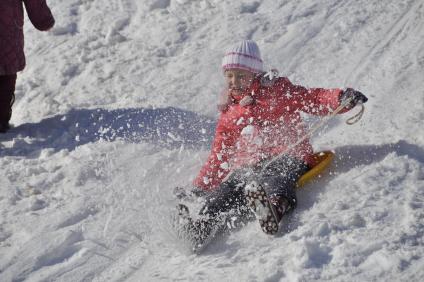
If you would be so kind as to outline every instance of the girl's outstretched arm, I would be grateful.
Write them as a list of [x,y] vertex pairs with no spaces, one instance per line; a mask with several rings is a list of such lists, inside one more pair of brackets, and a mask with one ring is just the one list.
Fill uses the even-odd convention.
[[[282,99],[288,99],[293,107],[300,111],[315,115],[328,115],[340,105],[340,97],[344,90],[336,88],[332,89],[318,88],[307,88],[300,85],[296,85],[291,83],[288,78],[284,78],[283,83],[283,88]],[[290,93],[290,98],[286,98],[283,92]],[[349,109],[345,109],[341,112],[345,112]]]

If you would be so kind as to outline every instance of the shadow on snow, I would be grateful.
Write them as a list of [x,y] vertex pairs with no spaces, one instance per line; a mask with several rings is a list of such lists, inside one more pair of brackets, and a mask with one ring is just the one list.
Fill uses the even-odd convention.
[[[358,166],[368,165],[379,162],[391,153],[395,153],[400,156],[406,156],[419,162],[424,164],[424,149],[416,145],[404,141],[400,141],[396,143],[379,145],[364,145],[344,146],[335,149],[335,158],[328,172],[322,178],[308,185],[303,189],[298,190],[298,197],[301,203],[302,209],[308,209],[315,203],[319,193],[323,191],[320,187],[327,185],[335,176],[345,173]],[[310,190],[307,186],[311,186]]]
[[103,109],[75,109],[63,115],[59,115],[45,119],[38,123],[31,123],[23,124],[12,129],[7,133],[0,136],[0,142],[12,141],[15,143],[10,147],[0,147],[0,156],[27,156],[33,154],[39,154],[40,150],[47,148],[51,148],[57,151],[64,149],[73,150],[78,146],[99,140],[112,141],[120,139],[130,142],[146,142],[170,149],[180,148],[182,146],[193,149],[208,148],[211,144],[215,127],[215,121],[211,118],[177,108],[169,107],[155,109],[147,108],[107,110]]
[[[387,156],[393,152],[399,156],[406,156],[419,162],[424,164],[424,149],[416,145],[404,141],[400,141],[396,143],[377,145],[356,145],[339,147],[335,149],[335,158],[327,173],[322,177],[314,182],[299,190],[297,194],[299,201],[299,206],[300,210],[306,210],[312,207],[318,199],[319,194],[323,192],[323,188],[335,177],[341,174],[345,173],[358,166],[363,166],[368,165],[382,161]],[[297,222],[291,222],[290,226],[282,233],[285,233],[296,228]]]

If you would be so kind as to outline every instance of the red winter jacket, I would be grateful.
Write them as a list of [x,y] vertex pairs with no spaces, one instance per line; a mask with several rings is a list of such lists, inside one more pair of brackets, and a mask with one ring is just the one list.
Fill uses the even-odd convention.
[[315,88],[309,89],[291,83],[288,78],[282,77],[270,81],[263,77],[255,78],[249,91],[254,99],[254,104],[242,108],[236,100],[219,117],[211,152],[206,162],[194,182],[195,186],[208,190],[214,189],[220,184],[230,171],[245,166],[254,165],[261,161],[269,159],[282,153],[286,153],[303,160],[308,164],[312,163],[311,155],[314,153],[308,138],[287,152],[288,146],[295,143],[307,133],[299,112],[304,112],[315,115],[328,115],[340,105],[339,99],[342,89],[329,89]]
[[0,0],[0,75],[14,74],[24,69],[25,65],[23,23],[24,25],[23,4],[24,3],[29,18],[34,26],[38,29],[42,31],[48,30],[53,26],[55,22],[50,10],[47,5],[45,0]]

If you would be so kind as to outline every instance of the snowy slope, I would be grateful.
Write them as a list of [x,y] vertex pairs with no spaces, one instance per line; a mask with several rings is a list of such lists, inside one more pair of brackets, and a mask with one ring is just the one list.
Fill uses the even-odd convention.
[[[27,67],[18,77],[17,97],[12,120],[15,128],[0,137],[0,281],[373,281],[421,281],[424,276],[424,111],[424,4],[422,0],[293,1],[257,0],[240,1],[214,0],[96,0],[48,0],[58,23],[50,33],[36,33],[28,20],[25,24]],[[353,87],[362,91],[370,98],[363,119],[352,127],[343,123],[351,114],[337,117],[311,139],[316,150],[333,149],[337,157],[327,176],[299,191],[299,208],[286,219],[284,230],[276,237],[268,237],[260,231],[256,222],[213,243],[201,256],[191,255],[174,236],[169,225],[169,215],[175,204],[171,194],[173,186],[190,184],[207,155],[214,129],[217,96],[223,86],[220,63],[224,50],[244,37],[259,42],[267,68],[275,68],[296,83],[311,87]],[[306,117],[311,123],[318,119]]]

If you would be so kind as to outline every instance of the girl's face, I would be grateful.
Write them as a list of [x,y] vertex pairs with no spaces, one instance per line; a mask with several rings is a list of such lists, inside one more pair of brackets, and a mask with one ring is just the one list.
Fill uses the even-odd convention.
[[252,82],[254,78],[254,73],[245,70],[239,69],[230,69],[225,71],[224,75],[229,89],[233,95],[241,95],[250,87]]

